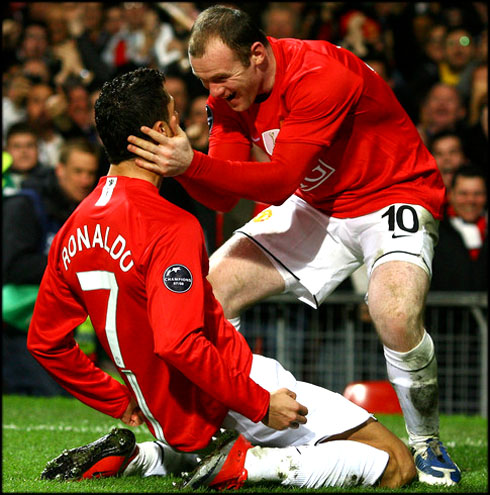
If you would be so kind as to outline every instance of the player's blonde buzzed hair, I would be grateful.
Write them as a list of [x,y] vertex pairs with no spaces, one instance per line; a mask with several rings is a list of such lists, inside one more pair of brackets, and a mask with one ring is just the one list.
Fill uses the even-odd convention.
[[206,9],[199,14],[192,28],[188,46],[188,51],[189,55],[195,58],[201,58],[205,53],[208,41],[214,38],[218,38],[236,54],[238,58],[245,67],[250,66],[250,49],[253,43],[258,41],[267,46],[269,44],[265,34],[252,20],[250,16],[245,12],[241,10],[220,5],[216,5]]

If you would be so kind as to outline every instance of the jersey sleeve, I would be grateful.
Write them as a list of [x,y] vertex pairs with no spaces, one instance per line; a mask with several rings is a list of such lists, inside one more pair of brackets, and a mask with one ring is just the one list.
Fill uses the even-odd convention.
[[73,336],[73,330],[87,319],[87,313],[68,288],[53,266],[53,248],[50,252],[50,260],[42,280],[28,334],[27,345],[28,349],[35,358],[63,388],[88,406],[116,418],[121,418],[129,403],[130,393],[127,388],[95,365],[80,349]]
[[236,195],[232,195],[227,191],[222,190],[205,183],[203,183],[199,180],[194,180],[184,175],[174,177],[184,188],[189,195],[195,200],[199,202],[208,208],[216,211],[227,212],[231,210],[237,203],[239,199]]
[[[231,410],[236,411],[257,422],[264,417],[268,409],[270,394],[251,379],[242,365],[244,348],[241,341],[243,337],[234,330],[226,329],[224,325],[229,325],[223,317],[221,306],[217,309],[218,304],[206,279],[208,267],[203,235],[197,221],[181,223],[169,242],[163,238],[152,247],[152,253],[147,272],[147,288],[150,322],[154,332],[155,352],[169,365],[177,369],[199,388]],[[226,333],[234,341],[224,348],[219,344]],[[221,319],[207,314],[214,309],[221,312]],[[251,356],[248,346],[245,355]]]
[[322,152],[322,147],[315,144],[306,144],[295,142],[283,142],[277,143],[270,162],[239,161],[214,158],[195,151],[193,160],[185,175],[196,179],[203,185],[225,190],[241,198],[276,205],[282,204],[286,199],[294,193],[311,170]]

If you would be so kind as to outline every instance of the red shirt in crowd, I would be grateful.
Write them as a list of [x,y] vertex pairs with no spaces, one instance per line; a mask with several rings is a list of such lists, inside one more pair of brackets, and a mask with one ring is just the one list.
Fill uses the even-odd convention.
[[[28,335],[28,348],[35,357],[65,389],[86,404],[113,417],[120,418],[128,406],[131,395],[136,398],[155,437],[183,451],[192,451],[205,447],[231,408],[256,422],[262,420],[268,409],[270,394],[249,378],[252,354],[243,336],[226,320],[207,280],[208,262],[201,226],[193,216],[162,198],[156,187],[146,181],[124,177],[104,177],[68,220],[53,241]],[[125,383],[121,384],[92,363],[79,348],[73,337],[73,329],[86,320],[88,314],[102,346],[114,362]]]

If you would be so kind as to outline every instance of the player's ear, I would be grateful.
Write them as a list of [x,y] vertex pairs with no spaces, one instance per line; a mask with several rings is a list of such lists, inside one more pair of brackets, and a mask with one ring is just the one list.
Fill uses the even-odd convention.
[[156,121],[152,128],[154,130],[168,137],[172,137],[174,135],[173,134],[169,126],[166,122],[159,120],[157,121]]
[[253,43],[250,49],[251,55],[251,60],[255,65],[259,65],[262,64],[266,56],[266,51],[265,47],[262,43],[257,41],[258,42]]

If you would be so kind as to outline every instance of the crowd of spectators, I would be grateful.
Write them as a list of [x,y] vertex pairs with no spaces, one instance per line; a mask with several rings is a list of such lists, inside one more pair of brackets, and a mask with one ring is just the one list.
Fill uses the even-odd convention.
[[[194,18],[212,2],[165,2],[153,3],[131,2],[10,2],[5,7],[2,27],[3,89],[2,97],[3,197],[15,195],[49,172],[59,168],[63,147],[74,140],[84,140],[98,150],[96,178],[106,174],[108,163],[95,129],[94,105],[103,83],[115,76],[143,65],[161,69],[167,76],[166,86],[175,99],[181,125],[196,149],[206,152],[208,144],[207,116],[205,106],[207,91],[192,73],[187,56],[187,41]],[[451,236],[441,236],[441,243],[460,243],[467,251],[467,263],[479,267],[470,271],[475,280],[458,285],[459,277],[452,277],[451,284],[438,286],[438,290],[476,290],[487,285],[485,262],[478,253],[486,253],[487,230],[486,182],[488,163],[487,41],[488,9],[486,2],[250,2],[235,5],[250,13],[269,36],[326,40],[353,51],[386,80],[414,122],[425,144],[434,155],[448,190],[446,220],[450,218]],[[164,180],[160,194],[196,215],[203,227],[207,247],[210,254],[242,223],[265,206],[240,202],[233,212],[224,215],[211,211],[189,197],[176,180]],[[456,173],[461,167],[471,167],[484,177],[479,181],[479,212],[471,219],[454,220],[460,210],[449,203]],[[255,150],[254,158],[259,161],[268,160],[260,150]],[[435,270],[451,269],[436,262]],[[478,224],[478,228],[468,229],[467,222]],[[11,215],[11,208],[4,209],[3,215]],[[450,244],[439,249],[451,252]],[[4,262],[4,280],[9,268]]]

